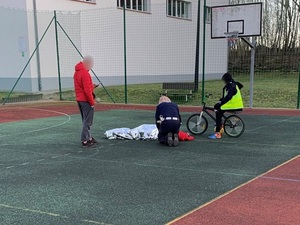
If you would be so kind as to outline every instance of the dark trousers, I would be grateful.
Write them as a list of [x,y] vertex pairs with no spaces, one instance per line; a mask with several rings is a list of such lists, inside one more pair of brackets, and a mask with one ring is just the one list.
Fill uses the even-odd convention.
[[81,141],[87,141],[91,139],[92,137],[90,129],[93,123],[94,112],[94,108],[92,108],[88,102],[78,102],[78,106],[80,111],[82,120],[82,124]]
[[225,112],[233,112],[242,111],[242,109],[238,109],[226,110],[226,111],[219,109],[221,110],[216,111],[216,132],[220,132],[222,125],[222,118]]
[[220,132],[222,125],[222,118],[225,112],[226,111],[221,110],[217,110],[219,111],[216,111],[216,132]]
[[177,133],[178,134],[180,128],[180,124],[179,120],[165,120],[160,124],[158,138],[160,143],[166,143],[167,141],[167,137],[168,133],[172,133],[173,134]]

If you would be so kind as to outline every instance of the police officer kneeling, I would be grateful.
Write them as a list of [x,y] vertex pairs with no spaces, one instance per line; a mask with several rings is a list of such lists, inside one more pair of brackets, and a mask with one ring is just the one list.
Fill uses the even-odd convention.
[[167,97],[163,96],[159,98],[159,103],[156,109],[155,120],[156,118],[156,125],[159,131],[158,138],[159,142],[171,146],[177,146],[179,141],[178,137],[178,133],[180,128],[181,122],[181,117],[180,115],[178,106],[174,103]]

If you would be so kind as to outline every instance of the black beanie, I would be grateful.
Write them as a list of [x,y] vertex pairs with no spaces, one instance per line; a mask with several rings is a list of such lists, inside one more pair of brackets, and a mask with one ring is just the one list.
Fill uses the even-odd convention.
[[229,82],[232,80],[232,75],[230,73],[226,73],[222,76],[222,80],[228,83]]

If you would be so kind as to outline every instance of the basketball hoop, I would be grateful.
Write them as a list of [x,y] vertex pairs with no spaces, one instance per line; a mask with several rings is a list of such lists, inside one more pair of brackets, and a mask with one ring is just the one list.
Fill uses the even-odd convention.
[[231,32],[225,32],[224,35],[226,38],[228,42],[228,47],[232,48],[235,47],[237,42],[239,38],[239,33],[238,31],[235,31]]

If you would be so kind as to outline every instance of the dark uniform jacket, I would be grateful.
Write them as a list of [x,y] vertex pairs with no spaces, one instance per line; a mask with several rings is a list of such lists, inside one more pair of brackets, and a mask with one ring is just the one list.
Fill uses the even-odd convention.
[[[165,102],[161,103],[157,106],[156,111],[155,117],[156,121],[158,121],[160,120],[160,116],[163,116],[163,118],[170,117],[175,117],[179,118],[180,123],[181,122],[181,118],[177,104],[176,104],[172,102]],[[156,123],[156,124],[159,129],[159,123]]]

